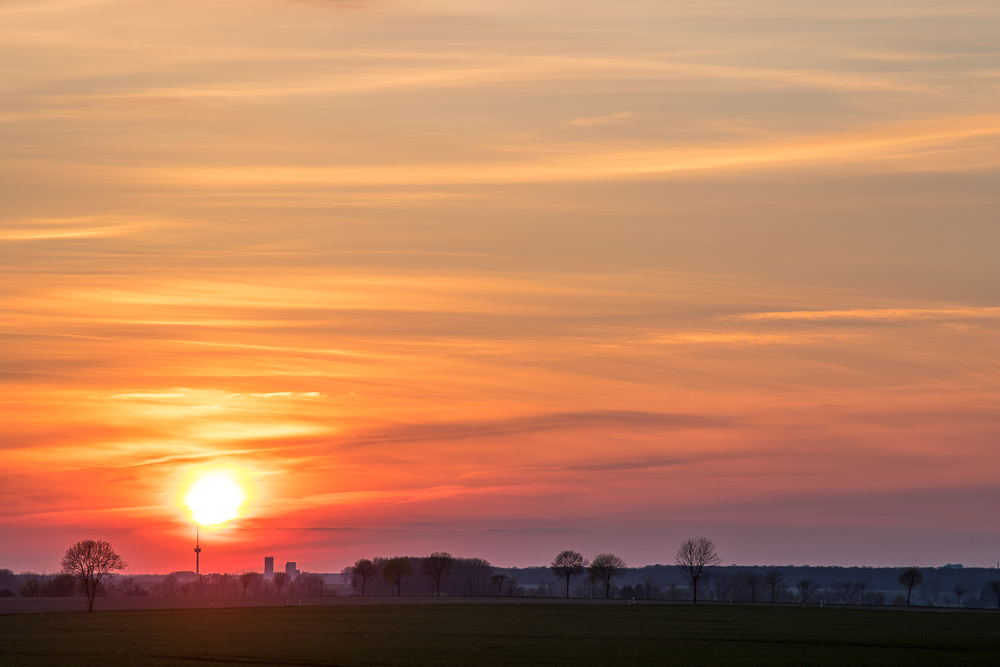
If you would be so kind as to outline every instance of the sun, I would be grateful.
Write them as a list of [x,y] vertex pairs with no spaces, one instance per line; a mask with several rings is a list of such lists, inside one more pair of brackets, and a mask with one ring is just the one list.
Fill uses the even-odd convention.
[[200,477],[191,487],[185,499],[187,506],[191,509],[195,521],[202,525],[212,525],[219,524],[237,517],[239,510],[245,499],[245,493],[229,473],[220,471],[207,473]]

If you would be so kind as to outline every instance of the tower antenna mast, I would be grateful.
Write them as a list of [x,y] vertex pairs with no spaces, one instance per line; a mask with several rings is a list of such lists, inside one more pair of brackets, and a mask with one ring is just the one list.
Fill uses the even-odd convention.
[[193,549],[196,554],[196,574],[200,574],[200,553],[202,550],[200,546],[200,525],[196,523],[196,547]]

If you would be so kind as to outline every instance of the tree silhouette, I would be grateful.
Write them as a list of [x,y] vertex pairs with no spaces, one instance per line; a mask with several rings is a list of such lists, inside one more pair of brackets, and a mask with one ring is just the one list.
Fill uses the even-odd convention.
[[903,585],[907,592],[907,606],[910,606],[911,595],[913,588],[919,585],[923,582],[923,577],[921,571],[915,567],[910,567],[903,571],[899,576],[897,580],[899,584]]
[[771,588],[771,603],[775,603],[776,591],[777,587],[784,581],[784,576],[781,570],[773,569],[764,574],[763,583]]
[[797,587],[803,604],[806,604],[817,588],[817,584],[810,579],[805,579],[798,582]]
[[997,600],[998,609],[1000,609],[1000,580],[991,580],[986,583],[985,590]]
[[599,581],[606,587],[606,598],[610,598],[610,586],[613,579],[623,574],[627,566],[623,558],[611,553],[603,553],[596,556],[587,569],[592,579]]
[[761,576],[758,572],[751,570],[747,570],[740,573],[740,578],[750,593],[752,603],[756,603],[756,597],[761,588],[763,581]]
[[256,572],[243,572],[239,577],[240,584],[243,589],[243,595],[246,597],[247,589],[255,584],[263,576]]
[[961,607],[961,602],[962,596],[966,593],[966,589],[961,585],[956,585],[953,592],[956,595],[957,603],[956,603],[958,607]]
[[869,583],[865,581],[857,582],[853,585],[854,590],[859,594],[860,602],[861,605],[865,605],[865,595],[870,589]]
[[351,568],[351,573],[355,575],[361,579],[362,584],[361,588],[362,596],[366,596],[366,584],[368,579],[378,576],[379,572],[378,567],[373,560],[362,558],[357,560]]
[[721,563],[721,557],[717,554],[714,543],[705,537],[684,539],[675,555],[675,563],[692,585],[692,596],[693,604],[697,603],[697,585],[700,578],[711,574],[711,568]]
[[421,571],[428,575],[434,581],[436,588],[436,594],[440,597],[440,585],[442,577],[454,566],[455,559],[450,553],[444,552],[434,552],[428,557],[423,559],[421,566]]
[[382,578],[387,582],[396,587],[398,596],[401,596],[401,581],[403,577],[411,575],[414,571],[408,558],[404,557],[394,557],[385,562],[382,569]]
[[569,598],[570,586],[570,581],[573,576],[577,576],[583,573],[588,564],[587,560],[578,552],[568,550],[562,552],[555,557],[550,566],[551,571],[558,577],[566,580],[566,597]]
[[113,549],[109,542],[98,540],[85,540],[75,544],[67,550],[61,564],[63,572],[77,578],[81,581],[88,600],[88,611],[92,611],[99,583],[103,577],[115,571],[126,569],[128,565]]
[[506,582],[507,576],[503,574],[497,574],[490,577],[490,581],[498,587],[498,597],[502,595],[502,588],[505,580]]
[[273,574],[272,582],[276,588],[277,594],[280,597],[283,588],[290,583],[290,577],[288,573],[283,571],[280,571]]

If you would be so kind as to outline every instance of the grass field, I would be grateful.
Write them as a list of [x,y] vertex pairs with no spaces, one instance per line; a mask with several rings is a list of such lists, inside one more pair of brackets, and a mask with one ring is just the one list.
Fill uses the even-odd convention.
[[574,665],[1000,665],[1000,615],[994,614],[750,606],[586,605],[464,605],[456,604],[265,608],[246,608],[0,615],[0,665],[343,665]]

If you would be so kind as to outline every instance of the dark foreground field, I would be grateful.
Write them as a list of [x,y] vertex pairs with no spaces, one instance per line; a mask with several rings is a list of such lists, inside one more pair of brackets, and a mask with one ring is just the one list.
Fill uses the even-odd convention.
[[624,605],[455,605],[246,608],[0,615],[0,664],[7,665],[443,665],[724,665],[1000,665],[1000,614],[950,613],[782,607]]

